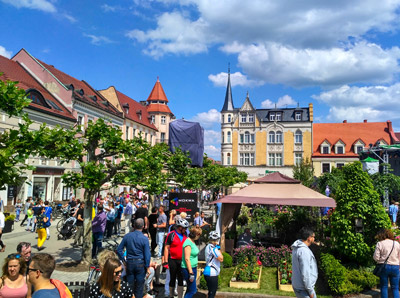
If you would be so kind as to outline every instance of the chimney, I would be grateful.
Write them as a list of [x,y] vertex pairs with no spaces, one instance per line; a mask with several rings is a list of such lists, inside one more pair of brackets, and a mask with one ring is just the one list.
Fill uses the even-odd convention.
[[347,120],[343,120],[343,123],[347,123]]
[[392,131],[392,123],[389,119],[387,122],[389,132]]
[[365,120],[362,122],[367,123],[367,119],[363,119]]

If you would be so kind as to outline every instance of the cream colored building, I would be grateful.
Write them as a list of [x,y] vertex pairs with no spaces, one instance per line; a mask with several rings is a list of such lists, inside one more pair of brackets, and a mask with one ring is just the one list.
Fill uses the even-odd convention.
[[240,108],[234,108],[229,74],[227,88],[224,105],[221,111],[221,157],[222,165],[227,166],[235,166],[240,170],[248,173],[250,179],[263,176],[270,171],[277,171],[288,176],[292,176],[292,167],[303,159],[307,158],[311,159],[312,147],[312,135],[313,105],[311,104],[307,107],[264,109],[255,109],[252,104],[248,94],[243,104]]

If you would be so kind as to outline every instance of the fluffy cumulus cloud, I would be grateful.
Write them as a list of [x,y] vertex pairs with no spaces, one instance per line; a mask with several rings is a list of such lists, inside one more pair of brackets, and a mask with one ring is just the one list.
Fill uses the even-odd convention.
[[204,151],[208,156],[216,160],[221,160],[221,152],[220,147],[219,147],[212,145],[207,145],[209,146],[205,146]]
[[231,53],[237,51],[239,64],[249,76],[258,80],[278,84],[283,84],[293,86],[312,86],[319,85],[330,86],[362,82],[382,83],[392,81],[395,74],[400,71],[398,63],[398,59],[400,59],[400,50],[397,46],[386,50],[376,44],[364,42],[360,42],[345,48],[336,47],[327,49],[299,49],[290,47],[275,43],[270,43],[255,45],[232,45],[223,49]]
[[12,54],[12,52],[5,49],[7,48],[4,48],[6,47],[0,46],[0,55],[8,58],[11,58]]
[[58,11],[51,1],[43,0],[0,0],[5,3],[10,4],[18,8],[26,8],[44,11],[45,12],[47,12],[54,13]]
[[[243,1],[239,0],[156,0],[149,3],[161,2],[164,8],[172,10],[159,15],[155,27],[148,30],[134,29],[126,35],[144,45],[146,54],[159,58],[166,54],[196,54],[206,52],[210,47],[217,46],[224,52],[238,55],[239,65],[247,75],[241,78],[242,85],[250,82],[282,84],[296,87],[321,85],[328,86],[363,82],[374,83],[389,82],[398,71],[399,48],[395,47],[386,49],[367,40],[376,32],[389,33],[398,29],[399,25],[398,13],[400,6],[399,0],[355,0],[321,1],[313,0],[300,2],[285,0],[280,1],[266,0]],[[214,84],[222,84],[222,74],[209,75]]]
[[[242,86],[254,86],[261,85],[264,83],[262,82],[253,80],[249,80],[248,77],[240,72],[230,73],[231,85],[232,87],[237,85]],[[228,73],[222,72],[215,75],[211,74],[207,78],[216,86],[226,86],[227,84],[228,77]]]
[[353,122],[357,122],[366,119],[370,121],[400,120],[400,107],[398,103],[400,102],[400,82],[389,86],[378,86],[358,87],[345,85],[339,88],[324,92],[318,95],[314,95],[313,98],[330,106],[330,112],[326,120],[335,121],[340,121],[347,120]]
[[204,140],[205,146],[212,145],[219,145],[221,141],[221,134],[219,131],[211,130],[205,130],[204,133]]
[[202,127],[206,128],[212,128],[216,123],[220,123],[220,114],[216,109],[212,109],[207,112],[203,112],[199,113],[192,118],[191,120],[200,123]]
[[280,97],[276,103],[273,102],[269,99],[266,100],[261,103],[261,107],[266,109],[270,109],[275,107],[275,103],[277,107],[283,107],[292,106],[297,104],[293,99],[293,98],[288,95],[284,95],[283,97]]

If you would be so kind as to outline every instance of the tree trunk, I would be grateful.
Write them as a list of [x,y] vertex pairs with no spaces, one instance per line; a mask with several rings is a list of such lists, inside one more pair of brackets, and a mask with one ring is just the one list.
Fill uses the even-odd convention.
[[86,190],[84,196],[85,203],[84,214],[84,230],[83,241],[82,258],[82,262],[86,263],[87,264],[91,264],[92,260],[92,219],[93,201],[93,197],[92,193]]

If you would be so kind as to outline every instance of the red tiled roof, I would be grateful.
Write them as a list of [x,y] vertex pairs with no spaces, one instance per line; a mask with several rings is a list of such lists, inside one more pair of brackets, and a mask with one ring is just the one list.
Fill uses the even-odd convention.
[[16,85],[25,90],[34,89],[41,93],[42,96],[47,100],[53,102],[60,110],[57,109],[51,106],[47,107],[33,102],[27,107],[35,110],[39,110],[52,115],[64,118],[71,121],[76,122],[76,120],[70,112],[49,92],[17,62],[9,59],[0,55],[0,72],[4,75],[0,76],[0,80],[7,81],[5,80],[16,81],[20,82]]
[[[142,105],[126,95],[117,90],[115,90],[119,101],[122,108],[125,104],[129,104],[129,114],[125,113],[125,117],[126,117],[136,122],[146,126],[152,129],[157,130],[157,129],[154,124],[152,124],[149,118],[150,116],[147,111],[147,107]],[[141,120],[139,117],[138,111],[141,111]]]
[[158,100],[168,102],[168,100],[166,96],[162,86],[159,80],[159,78],[157,78],[157,80],[147,100],[147,101],[151,101]]
[[[74,96],[76,99],[98,108],[104,111],[108,112],[122,118],[122,113],[120,112],[98,92],[87,83],[83,80],[81,81],[59,70],[53,66],[45,63],[37,59],[42,65],[67,87],[72,84],[74,88]],[[98,100],[92,100],[95,95]],[[81,89],[83,92],[83,96],[80,92]]]
[[147,111],[150,112],[159,112],[172,114],[172,113],[167,105],[161,104],[149,104],[147,107]]
[[[353,144],[360,139],[368,146],[370,143],[374,144],[379,140],[383,140],[388,144],[392,144],[398,139],[394,139],[394,133],[392,129],[392,125],[390,121],[385,122],[372,122],[350,123],[313,123],[313,157],[358,157],[358,154],[354,152],[354,148]],[[346,144],[345,149],[345,154],[335,154],[333,148],[339,139]],[[326,140],[332,145],[330,154],[321,154],[320,145]]]

